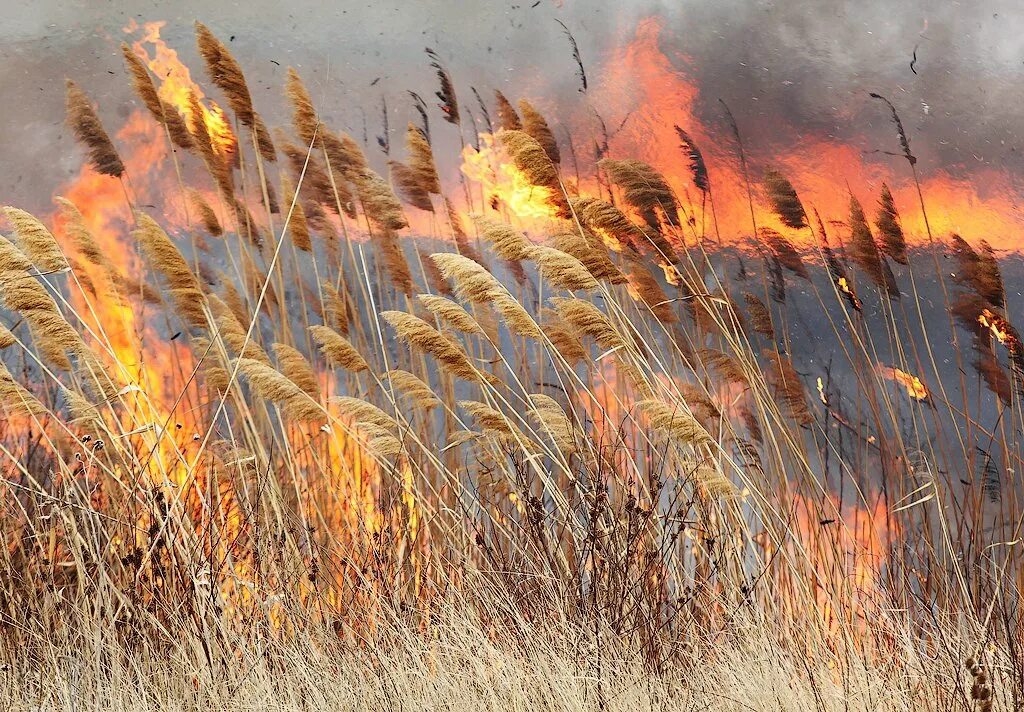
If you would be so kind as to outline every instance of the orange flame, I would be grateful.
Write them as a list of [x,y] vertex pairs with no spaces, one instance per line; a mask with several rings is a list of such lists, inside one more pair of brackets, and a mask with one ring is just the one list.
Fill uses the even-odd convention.
[[985,308],[978,318],[979,323],[984,327],[989,330],[994,337],[1002,344],[1010,348],[1014,348],[1015,344],[1015,337],[1007,320],[994,312],[991,309]]
[[[619,107],[606,115],[610,128],[624,116],[629,116],[621,129],[612,132],[609,142],[609,155],[642,159],[661,170],[680,198],[684,209],[700,215],[703,203],[686,166],[674,125],[684,127],[701,150],[708,168],[721,240],[741,246],[749,240],[751,221],[745,179],[736,160],[735,145],[722,119],[714,130],[707,128],[698,109],[701,89],[686,73],[690,57],[666,49],[674,44],[661,18],[648,18],[638,24],[630,42],[613,49],[590,95],[593,106]],[[929,238],[914,182],[902,159],[867,157],[859,146],[804,131],[797,142],[764,156],[758,155],[762,143],[747,140],[748,162],[778,167],[795,186],[805,206],[815,206],[824,216],[845,216],[849,210],[847,192],[836,187],[844,182],[854,187],[869,213],[883,181],[891,188],[908,244],[928,244]],[[975,168],[966,179],[938,169],[922,178],[921,185],[932,234],[937,238],[950,232],[987,237],[997,250],[1022,251],[1018,236],[1024,231],[1024,217],[1017,208],[1023,198],[1003,171]],[[777,229],[810,254],[816,253],[810,230],[789,230],[763,205],[755,205],[757,223]],[[740,131],[753,131],[753,127],[741,121]],[[750,176],[755,183],[760,178],[755,169]],[[888,121],[888,115],[881,111],[879,121]],[[580,129],[594,130],[590,121]]]
[[[190,126],[193,118],[190,97],[193,93],[197,100],[203,100],[205,95],[201,88],[192,80],[189,68],[181,62],[176,51],[168,46],[160,37],[160,32],[167,22],[161,21],[143,23],[140,27],[133,19],[123,30],[127,33],[135,33],[141,28],[142,38],[132,43],[132,49],[140,57],[159,80],[158,95],[165,102],[176,109]],[[202,113],[202,118],[214,149],[225,160],[237,154],[237,140],[225,113],[214,101],[207,100],[209,106],[199,103]],[[152,45],[152,56],[147,48],[147,44]]]
[[493,135],[484,132],[480,137],[480,151],[468,145],[463,149],[461,170],[463,174],[480,185],[485,200],[495,207],[501,203],[519,218],[554,218],[557,212],[549,202],[550,189],[533,185],[527,178],[511,161],[497,145]]
[[904,371],[898,368],[888,367],[879,364],[878,373],[883,377],[893,381],[901,385],[906,389],[908,396],[913,399],[921,401],[926,400],[929,396],[929,391],[920,378]]

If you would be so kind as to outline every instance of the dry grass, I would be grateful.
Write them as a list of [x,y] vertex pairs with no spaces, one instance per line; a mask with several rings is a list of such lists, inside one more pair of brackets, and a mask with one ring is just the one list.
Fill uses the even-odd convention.
[[[520,222],[476,185],[441,182],[426,124],[406,130],[407,158],[383,178],[353,139],[326,126],[295,71],[286,80],[295,136],[276,135],[286,160],[280,167],[235,58],[200,24],[199,45],[209,73],[252,141],[210,134],[208,108],[193,95],[185,108],[164,104],[146,67],[126,49],[129,77],[164,139],[194,152],[180,157],[180,189],[195,214],[188,228],[126,191],[120,226],[88,222],[97,206],[60,201],[55,219],[6,208],[14,240],[0,239],[0,459],[3,471],[0,523],[0,693],[18,709],[363,709],[1008,710],[1020,707],[1024,678],[1019,591],[1019,395],[1024,356],[996,255],[987,244],[952,238],[957,279],[929,269],[907,242],[891,192],[883,188],[874,236],[860,202],[852,199],[841,250],[833,249],[819,216],[782,174],[768,171],[762,204],[749,207],[765,220],[750,247],[766,268],[755,280],[736,275],[731,253],[711,254],[696,236],[714,174],[685,130],[676,131],[700,205],[675,192],[677,180],[638,160],[605,157],[596,180],[566,194],[558,140],[531,104],[498,97],[499,142],[544,217]],[[69,83],[69,117],[98,172],[115,180],[126,171],[84,94]],[[799,359],[807,303],[833,331],[835,363],[856,387],[840,392],[822,366]],[[960,339],[971,336],[977,403],[942,381],[929,344]],[[909,314],[927,277],[942,282],[951,332]],[[461,127],[455,79],[431,51],[444,120]],[[920,371],[929,394],[909,394],[888,380]],[[787,305],[784,284],[797,278],[809,301]],[[880,290],[861,287],[863,305],[850,282],[862,273]],[[816,243],[824,270],[797,246]]]

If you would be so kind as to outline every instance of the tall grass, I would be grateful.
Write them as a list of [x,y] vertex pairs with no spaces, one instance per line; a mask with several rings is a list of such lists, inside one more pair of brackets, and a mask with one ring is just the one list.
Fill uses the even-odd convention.
[[[905,246],[893,195],[882,192],[878,244],[861,203],[851,195],[849,263],[783,174],[767,171],[756,247],[765,267],[757,279],[725,269],[735,254],[710,249],[711,173],[686,130],[677,128],[701,201],[682,200],[655,167],[625,157],[600,161],[604,197],[566,190],[556,136],[534,105],[498,97],[500,155],[532,188],[530,199],[549,215],[527,234],[500,202],[463,182],[466,222],[439,179],[427,128],[408,127],[408,162],[390,162],[396,194],[351,137],[325,126],[296,72],[287,81],[297,138],[270,139],[235,59],[207,28],[197,24],[201,55],[239,120],[224,139],[197,98],[176,109],[157,97],[147,68],[128,56],[130,78],[154,118],[183,152],[178,179],[194,215],[188,226],[165,220],[125,185],[125,230],[116,249],[138,256],[138,273],[121,271],[87,224],[89,206],[63,202],[53,225],[10,207],[13,239],[0,241],[3,490],[0,616],[4,694],[30,708],[388,707],[780,709],[1016,709],[1022,704],[1019,526],[1020,342],[1006,315],[1000,268],[990,249],[957,242],[962,268],[949,298],[951,335],[924,328],[918,289],[925,279],[948,280]],[[801,280],[855,392],[800,371],[800,328],[785,281]],[[86,95],[69,82],[71,120],[100,174],[131,179]],[[979,376],[973,405],[963,382],[946,384],[926,339],[956,341],[955,317],[973,334]],[[432,51],[444,119],[462,132],[453,76]],[[799,231],[813,233],[825,271],[793,245]],[[404,236],[413,208],[430,235]],[[927,398],[891,387],[897,384],[929,383]]]

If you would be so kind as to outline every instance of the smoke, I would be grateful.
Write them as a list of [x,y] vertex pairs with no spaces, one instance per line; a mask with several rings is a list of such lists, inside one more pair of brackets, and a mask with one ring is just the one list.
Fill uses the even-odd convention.
[[970,172],[983,167],[1021,171],[1017,110],[1024,93],[1018,78],[1024,58],[1024,13],[1019,3],[1009,0],[981,3],[867,0],[855,3],[833,0],[760,1],[722,0],[715,2],[662,3],[660,10],[680,47],[693,61],[687,65],[705,95],[722,96],[760,139],[790,145],[805,131],[834,137],[843,142],[862,143],[863,150],[892,149],[892,135],[885,110],[866,96],[871,90],[887,95],[898,107],[925,168],[940,167],[952,173]]
[[[61,81],[73,76],[100,106],[100,115],[115,128],[134,105],[117,49],[128,21],[167,20],[163,36],[205,82],[195,50],[192,23],[200,18],[225,40],[241,60],[259,108],[273,125],[287,122],[280,93],[287,65],[298,66],[328,120],[372,146],[380,129],[381,100],[387,97],[392,130],[414,117],[406,90],[414,89],[430,100],[435,82],[422,50],[433,46],[453,72],[463,106],[480,119],[469,86],[477,87],[489,101],[495,87],[513,97],[528,96],[542,107],[582,111],[570,46],[556,17],[572,30],[593,84],[614,49],[628,41],[638,21],[652,15],[664,19],[660,42],[675,65],[701,88],[695,109],[707,125],[722,126],[719,97],[729,103],[753,145],[767,152],[798,143],[803,135],[834,137],[866,151],[893,149],[893,136],[885,110],[866,96],[870,90],[888,95],[900,109],[924,171],[940,168],[956,175],[986,168],[1022,173],[1016,113],[1024,94],[1018,78],[1024,56],[1024,14],[1014,0],[968,3],[819,0],[768,1],[730,0],[634,0],[612,3],[535,1],[458,3],[446,2],[341,3],[330,0],[297,0],[286,3],[257,0],[242,5],[183,0],[172,7],[146,0],[107,4],[47,0],[7,13],[2,27],[0,90],[7,99],[0,134],[8,170],[0,180],[4,199],[29,205],[75,170],[81,157],[63,123]],[[620,117],[628,106],[611,108]]]

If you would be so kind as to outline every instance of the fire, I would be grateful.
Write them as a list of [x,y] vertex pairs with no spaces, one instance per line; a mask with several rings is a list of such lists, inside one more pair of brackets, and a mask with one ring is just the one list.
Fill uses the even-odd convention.
[[[738,163],[734,141],[718,103],[701,96],[701,88],[686,73],[692,58],[667,48],[684,44],[669,36],[663,19],[649,18],[639,23],[630,42],[612,51],[590,93],[593,106],[613,107],[604,118],[610,128],[627,117],[621,129],[610,133],[608,155],[643,159],[664,173],[686,210],[699,217],[706,208],[687,168],[674,126],[684,127],[702,151],[708,170],[721,241],[742,247],[749,238],[751,221],[745,178]],[[869,151],[879,146],[840,143],[837,139],[800,131],[799,139],[782,150],[762,139],[763,127],[739,119],[752,181],[758,183],[763,166],[775,166],[793,183],[806,207],[816,207],[825,218],[847,216],[849,195],[836,187],[848,183],[866,205],[873,205],[884,181],[890,186],[909,245],[928,244],[929,238],[916,187],[904,160]],[[1019,236],[1024,230],[1024,217],[1017,208],[1022,198],[1005,172],[975,168],[969,177],[959,177],[943,170],[933,170],[921,178],[921,188],[933,238],[939,240],[950,232],[986,236],[997,250],[1021,251]],[[755,187],[756,224],[778,230],[809,254],[815,253],[812,231],[786,229],[764,204],[759,205]],[[593,123],[589,116],[579,129],[593,132]],[[711,116],[715,127],[702,120]],[[887,115],[879,114],[879,121],[889,120]]]
[[672,286],[680,286],[682,283],[682,275],[677,267],[662,260],[658,265],[662,270],[667,283]]
[[[167,22],[161,21],[143,23],[140,27],[133,19],[123,30],[130,35],[142,29],[142,37],[132,43],[132,49],[147,65],[160,82],[157,89],[160,98],[178,111],[190,126],[193,119],[191,96],[195,95],[202,113],[202,118],[214,149],[225,160],[237,154],[237,140],[225,113],[213,100],[207,100],[208,106],[200,101],[205,98],[204,91],[192,80],[189,68],[181,62],[176,51],[168,46],[160,37],[160,32]],[[147,44],[152,46],[152,56],[147,48]]]
[[986,307],[978,318],[979,323],[984,327],[989,330],[994,337],[1002,344],[1011,350],[1017,349],[1019,346],[1017,339],[1011,326],[1007,320]]
[[853,290],[846,277],[841,277],[836,281],[836,285],[840,292],[846,295],[854,309],[859,311],[861,308],[861,302]]
[[908,396],[915,400],[921,401],[926,400],[929,396],[929,391],[920,378],[897,368],[878,365],[878,373],[883,377],[893,381],[901,385],[906,389]]
[[463,149],[461,171],[466,177],[480,185],[484,200],[494,206],[503,204],[517,216],[521,218],[554,218],[557,212],[549,202],[550,189],[533,185],[519,169],[514,165],[497,145],[493,135],[484,132],[480,137],[480,151],[468,145]]
[[835,597],[848,598],[848,612],[857,616],[862,626],[876,603],[873,596],[882,577],[889,549],[899,537],[900,529],[889,513],[883,498],[855,503],[842,503],[837,496],[829,494],[820,500],[794,494],[791,528],[801,546],[820,568],[842,572],[849,586],[838,590],[817,589],[814,594],[818,604],[816,608],[825,623],[839,626],[839,609],[834,605]]

